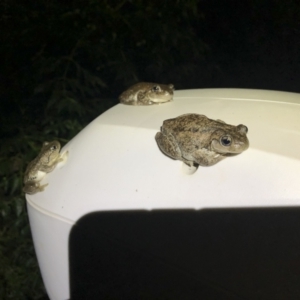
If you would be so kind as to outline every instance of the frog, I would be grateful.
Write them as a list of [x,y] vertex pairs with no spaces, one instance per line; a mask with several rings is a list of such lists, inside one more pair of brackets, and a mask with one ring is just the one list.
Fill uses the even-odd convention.
[[190,167],[206,166],[210,166],[214,165],[227,157],[236,155],[241,153],[249,148],[249,141],[247,137],[248,127],[242,124],[236,126],[228,124],[221,120],[214,120],[210,119],[204,115],[192,113],[188,113],[172,119],[168,119],[164,121],[160,132],[156,132],[155,139],[161,151],[166,155],[173,159],[182,161]]
[[38,192],[42,192],[48,184],[41,185],[40,182],[45,176],[48,173],[52,172],[59,162],[65,161],[68,155],[68,150],[62,154],[60,154],[61,145],[58,141],[54,140],[55,141],[49,142],[45,141],[40,152],[36,158],[29,163],[26,169],[24,177],[24,184],[23,191],[27,194],[34,194]]
[[129,105],[137,105],[142,106],[165,103],[173,100],[174,86],[173,84],[162,84],[146,82],[142,82],[134,84],[130,87],[119,96],[119,99],[121,103]]

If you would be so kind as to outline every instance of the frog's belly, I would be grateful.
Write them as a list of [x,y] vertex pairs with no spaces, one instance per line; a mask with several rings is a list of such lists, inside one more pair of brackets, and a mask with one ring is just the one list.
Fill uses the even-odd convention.
[[154,97],[153,98],[149,97],[149,101],[156,103],[162,103],[170,101],[172,98],[169,94],[168,96]]

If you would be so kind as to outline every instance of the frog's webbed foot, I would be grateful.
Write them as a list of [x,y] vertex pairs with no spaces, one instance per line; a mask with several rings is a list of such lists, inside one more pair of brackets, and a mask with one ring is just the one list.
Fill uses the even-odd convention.
[[44,191],[45,187],[49,185],[48,184],[40,185],[40,183],[38,182],[28,182],[28,184],[27,182],[23,188],[23,191],[27,194],[31,194],[29,195],[36,194],[37,192],[41,192]]
[[174,159],[181,160],[182,160],[182,157],[181,152],[173,136],[169,135],[165,135],[158,131],[155,137],[157,143],[161,151],[168,156]]

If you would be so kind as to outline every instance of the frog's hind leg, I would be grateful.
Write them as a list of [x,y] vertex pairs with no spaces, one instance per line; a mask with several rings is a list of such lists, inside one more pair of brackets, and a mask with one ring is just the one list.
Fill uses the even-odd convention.
[[49,183],[42,185],[41,186],[39,182],[27,182],[23,188],[23,191],[27,194],[37,194],[35,193],[44,191],[45,187],[49,185],[47,184]]
[[172,135],[165,135],[158,131],[155,137],[157,143],[161,151],[168,156],[174,159],[178,160],[182,160],[182,157],[180,149],[177,145],[177,143]]

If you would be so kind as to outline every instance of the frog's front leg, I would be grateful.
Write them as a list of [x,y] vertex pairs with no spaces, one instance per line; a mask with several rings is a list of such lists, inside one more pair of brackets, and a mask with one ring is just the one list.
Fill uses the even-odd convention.
[[67,151],[57,157],[50,165],[41,165],[39,169],[44,172],[48,173],[53,171],[58,163],[63,162],[67,160],[68,154],[69,152]]
[[203,149],[199,149],[193,153],[194,161],[201,166],[209,166],[213,165],[217,163],[225,158],[226,157],[222,155],[213,151],[207,150],[209,149],[201,148]]
[[143,101],[146,95],[146,92],[144,91],[138,91],[137,94],[137,101]]
[[67,160],[69,153],[69,151],[65,151],[64,153],[60,155],[59,162],[65,162]]

